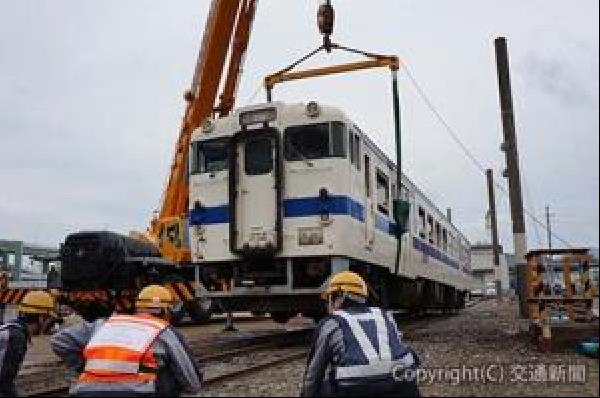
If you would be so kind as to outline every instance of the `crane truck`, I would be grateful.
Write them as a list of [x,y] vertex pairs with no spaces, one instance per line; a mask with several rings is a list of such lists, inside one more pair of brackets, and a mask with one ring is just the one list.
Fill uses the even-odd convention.
[[[60,248],[61,273],[60,288],[51,290],[61,304],[68,305],[86,319],[90,320],[108,315],[114,311],[127,312],[133,310],[133,300],[141,288],[149,283],[159,283],[168,287],[194,321],[204,321],[210,316],[211,304],[202,298],[202,291],[212,287],[203,285],[200,269],[191,263],[188,233],[188,179],[187,164],[191,135],[208,117],[220,117],[228,115],[234,106],[238,84],[251,32],[258,0],[212,0],[190,88],[185,94],[186,107],[176,144],[169,176],[159,209],[151,221],[147,231],[133,233],[128,236],[108,231],[84,231],[69,234]],[[6,272],[0,276],[0,304],[18,304],[30,288],[11,288],[10,277]]]

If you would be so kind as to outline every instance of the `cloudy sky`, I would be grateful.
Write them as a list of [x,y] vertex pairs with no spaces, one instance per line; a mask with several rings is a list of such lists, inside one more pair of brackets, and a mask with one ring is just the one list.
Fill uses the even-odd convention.
[[[124,232],[145,228],[160,199],[184,107],[182,95],[190,83],[209,4],[209,0],[150,1],[0,0],[0,237],[57,245],[68,232],[84,229],[110,229]],[[598,246],[599,203],[598,140],[599,79],[598,4],[596,0],[559,1],[507,0],[501,1],[333,0],[337,15],[334,39],[341,43],[376,52],[398,54],[441,114],[482,164],[492,168],[502,184],[503,155],[498,148],[502,137],[495,70],[493,39],[500,34],[508,37],[519,148],[524,185],[524,202],[531,213],[543,220],[544,206],[550,204],[555,232],[573,245]],[[473,242],[487,240],[484,219],[487,201],[484,175],[471,163],[419,97],[405,72],[401,72],[405,171],[441,208],[452,207],[455,222]],[[239,105],[264,100],[263,91],[257,90],[263,75],[285,65],[317,45],[320,39],[314,18],[319,0],[261,0],[239,93]],[[274,98],[293,102],[313,99],[343,108],[390,156],[394,155],[389,74],[382,70],[284,85],[276,90]],[[512,248],[508,199],[497,191],[501,243]],[[545,244],[545,230],[526,220],[530,248]],[[313,65],[349,60],[345,55],[320,56]]]

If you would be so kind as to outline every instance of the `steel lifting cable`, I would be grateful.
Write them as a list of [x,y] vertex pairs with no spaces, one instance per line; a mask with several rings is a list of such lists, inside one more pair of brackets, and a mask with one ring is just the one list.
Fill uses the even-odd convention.
[[[375,66],[388,66],[392,73],[393,108],[394,112],[397,161],[397,178],[398,190],[401,190],[401,150],[400,135],[401,137],[400,114],[397,71],[399,67],[399,62],[397,58],[387,55],[382,55],[362,50],[331,42],[330,38],[333,28],[333,11],[328,1],[322,7],[327,8],[332,13],[323,18],[319,9],[319,28],[323,36],[323,44],[315,49],[306,54],[286,67],[279,70],[269,76],[265,80],[265,87],[267,91],[267,101],[272,102],[273,78],[282,78],[288,73],[323,50],[330,54],[334,50],[340,50],[356,55],[360,55],[373,61],[377,61],[381,64]],[[399,197],[394,202],[394,217],[397,223],[397,249],[395,259],[395,273],[398,273],[400,264],[403,229],[405,225],[401,224],[399,216],[396,216],[396,211],[400,212],[402,202]],[[358,70],[356,68],[347,70]],[[398,199],[398,205],[395,204]]]

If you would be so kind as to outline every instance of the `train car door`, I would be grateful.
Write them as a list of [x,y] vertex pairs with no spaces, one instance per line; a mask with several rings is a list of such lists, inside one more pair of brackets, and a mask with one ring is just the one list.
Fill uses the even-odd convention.
[[230,178],[230,196],[230,210],[233,214],[231,226],[231,239],[232,251],[242,254],[272,254],[281,248],[282,238],[281,201],[280,142],[277,130],[270,128],[242,131],[234,141],[233,168],[234,178]]

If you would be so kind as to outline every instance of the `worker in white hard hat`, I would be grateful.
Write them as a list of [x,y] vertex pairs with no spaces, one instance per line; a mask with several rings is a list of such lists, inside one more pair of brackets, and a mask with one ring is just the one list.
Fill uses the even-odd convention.
[[57,308],[55,299],[51,294],[45,291],[29,291],[23,298],[18,307],[18,314],[17,318],[4,324],[0,325],[0,397],[16,396],[15,379],[23,361],[32,335],[41,334],[57,317]]
[[329,316],[320,321],[315,331],[302,386],[302,396],[418,396],[419,392],[416,382],[416,373],[419,363],[418,357],[403,341],[392,316],[379,308],[367,306],[368,291],[366,283],[359,274],[349,271],[343,271],[333,276],[322,296],[328,303]]
[[173,299],[169,290],[159,285],[151,285],[144,288],[136,299],[136,315],[113,315],[105,321],[101,319],[89,324],[85,323],[63,330],[52,337],[51,346],[55,353],[66,361],[69,367],[80,372],[80,376],[70,389],[70,395],[78,396],[178,396],[182,393],[194,394],[199,392],[202,374],[194,359],[188,344],[180,333],[170,326],[173,304]]

